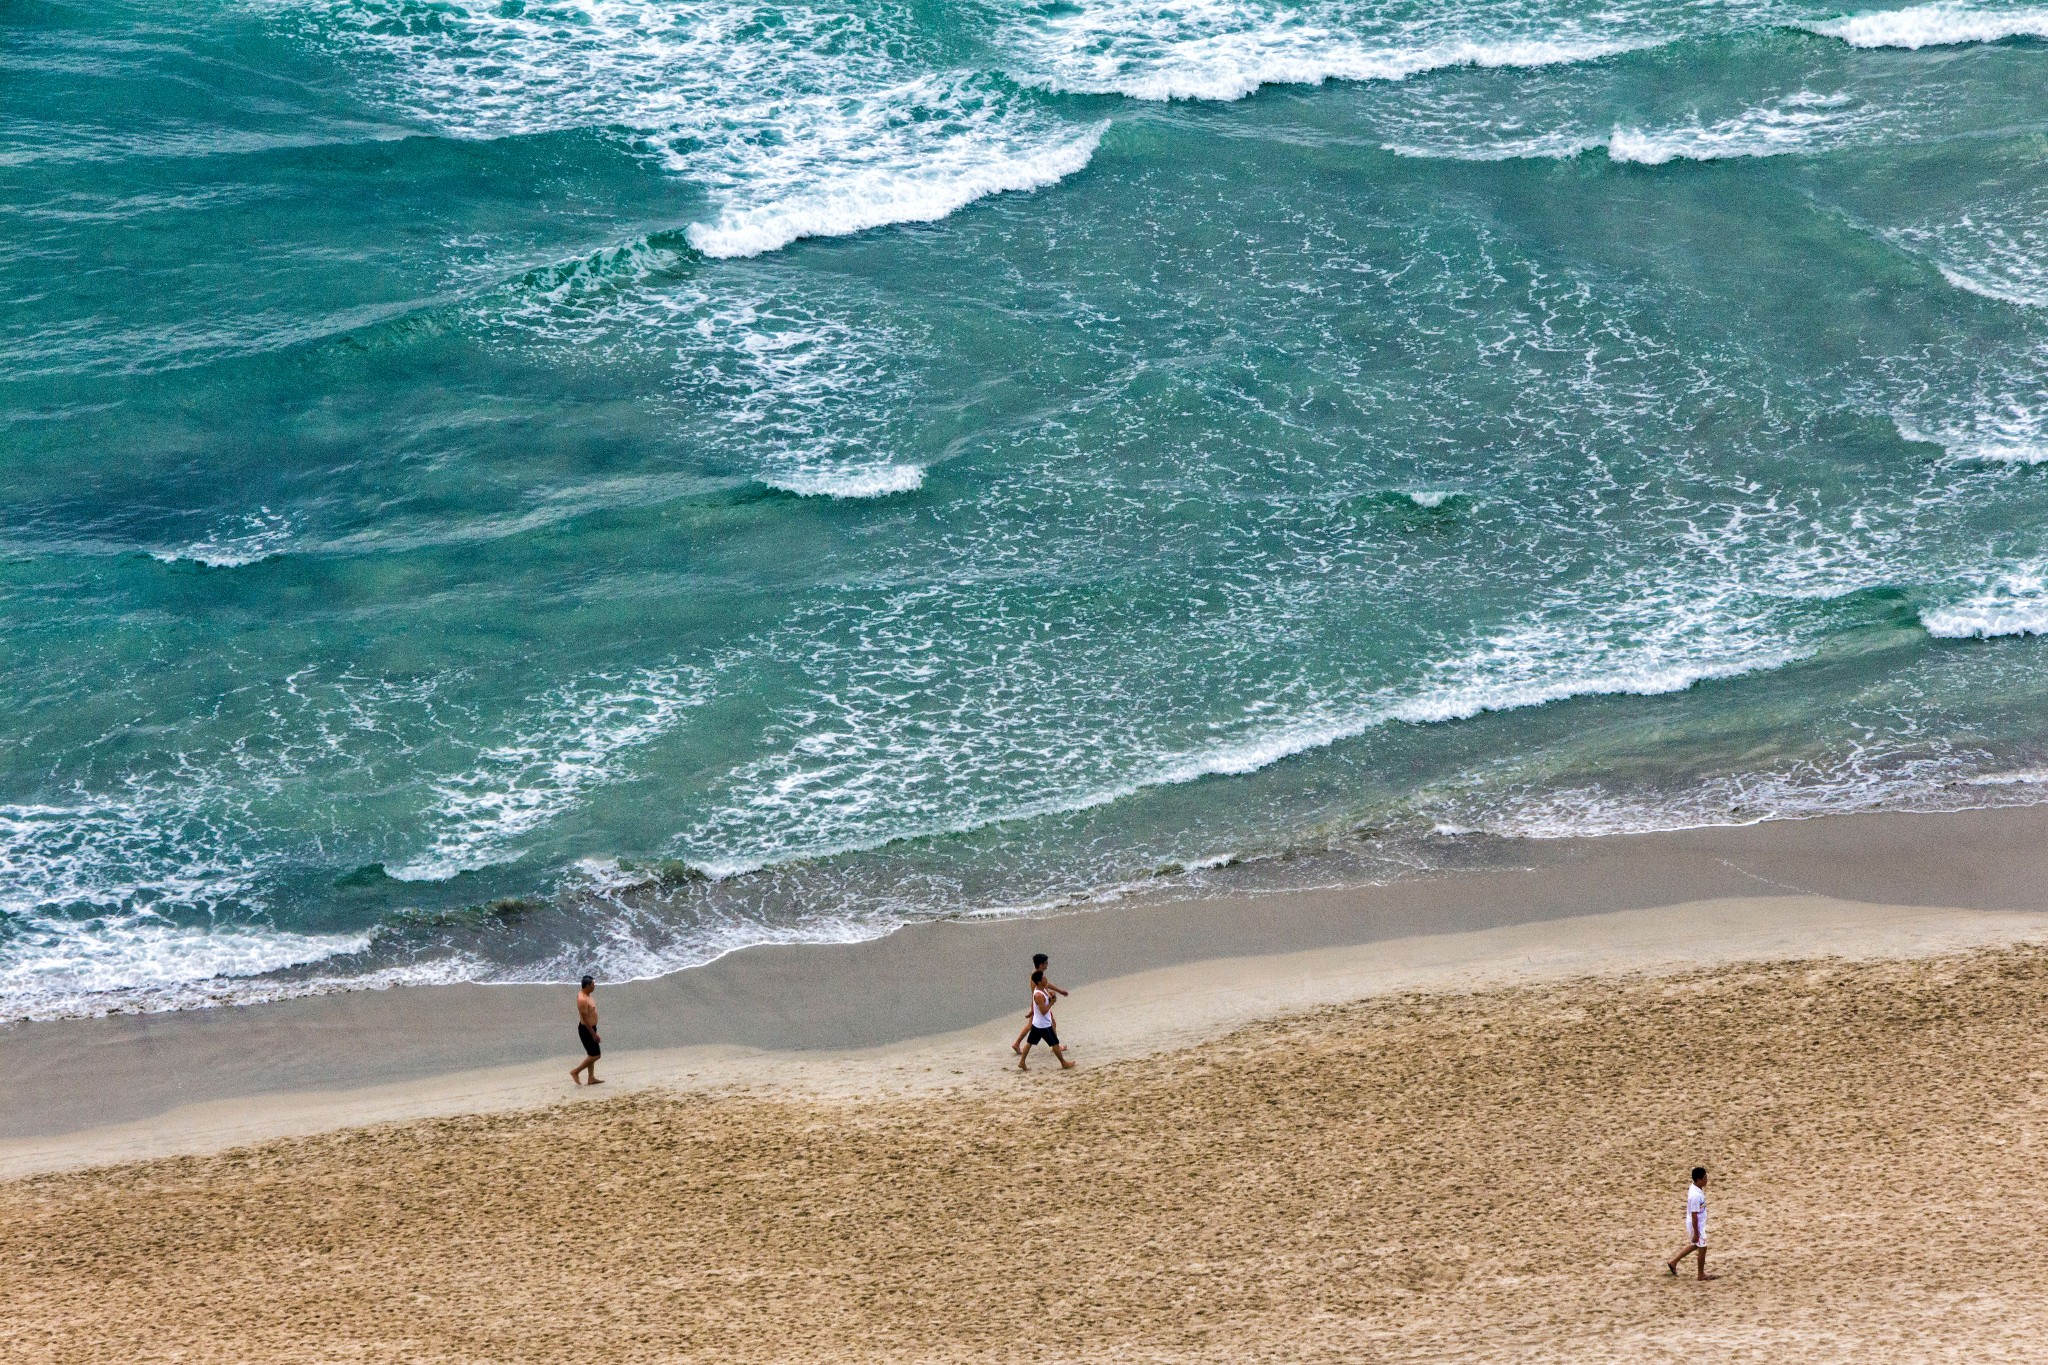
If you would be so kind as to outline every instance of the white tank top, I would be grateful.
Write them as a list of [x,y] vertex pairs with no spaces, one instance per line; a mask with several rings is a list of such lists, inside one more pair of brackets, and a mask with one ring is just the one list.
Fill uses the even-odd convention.
[[1033,990],[1032,1001],[1032,1026],[1041,1029],[1053,1027],[1050,1012],[1051,997],[1050,992],[1041,988]]

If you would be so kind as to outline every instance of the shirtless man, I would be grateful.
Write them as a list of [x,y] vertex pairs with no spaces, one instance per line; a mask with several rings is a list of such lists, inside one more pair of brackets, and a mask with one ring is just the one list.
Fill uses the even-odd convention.
[[604,1083],[595,1075],[595,1066],[601,1055],[601,1043],[598,1031],[598,1013],[593,1002],[594,977],[587,975],[582,978],[576,1004],[579,1021],[577,1028],[578,1036],[586,1054],[584,1061],[578,1064],[570,1073],[573,1082],[580,1086],[585,1083],[581,1075],[587,1072],[589,1085]]
[[1019,1070],[1028,1070],[1027,1060],[1030,1048],[1040,1042],[1047,1044],[1064,1069],[1071,1069],[1075,1064],[1065,1057],[1063,1046],[1058,1038],[1052,1012],[1054,1001],[1054,991],[1044,979],[1043,969],[1033,972],[1032,1016],[1018,1064]]
[[[1026,1021],[1013,1043],[1013,1053],[1021,1054],[1024,1050],[1027,1036],[1032,1026],[1031,1012],[1027,1011]],[[1038,974],[1042,974],[1047,968],[1049,960],[1048,955],[1041,952],[1033,955],[1034,983],[1038,982]],[[1064,997],[1069,993],[1048,981],[1042,983],[1057,996]]]
[[1707,1250],[1706,1229],[1707,1217],[1705,1188],[1707,1184],[1707,1173],[1704,1167],[1696,1167],[1692,1169],[1687,1199],[1686,1227],[1688,1240],[1686,1246],[1666,1262],[1668,1273],[1678,1275],[1678,1265],[1688,1257],[1696,1254],[1698,1258],[1698,1279],[1704,1281],[1719,1278],[1707,1272]]

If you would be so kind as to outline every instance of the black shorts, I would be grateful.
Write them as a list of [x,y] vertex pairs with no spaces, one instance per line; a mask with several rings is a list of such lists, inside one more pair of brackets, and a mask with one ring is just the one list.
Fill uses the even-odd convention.
[[1054,1027],[1041,1028],[1033,1025],[1028,1032],[1026,1047],[1042,1043],[1052,1047],[1061,1046]]
[[597,1058],[601,1056],[601,1048],[596,1034],[586,1025],[579,1023],[577,1027],[578,1037],[588,1057]]

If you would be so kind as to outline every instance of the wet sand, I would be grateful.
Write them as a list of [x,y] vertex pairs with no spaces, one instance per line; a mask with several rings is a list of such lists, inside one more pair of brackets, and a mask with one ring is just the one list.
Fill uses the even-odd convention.
[[[2028,933],[2008,912],[2048,913],[2048,807],[1933,815],[1870,815],[1641,836],[1549,841],[1470,841],[1468,869],[1383,885],[1185,900],[1141,899],[1041,919],[926,923],[870,943],[759,948],[659,980],[600,987],[604,1029],[622,1083],[745,1083],[753,1076],[835,1075],[834,1053],[928,1051],[936,1038],[979,1049],[972,1031],[1022,1007],[1021,965],[1039,947],[1054,952],[1057,981],[1084,989],[1075,1010],[1107,1008],[1118,993],[1094,988],[1229,960],[1235,995],[1159,978],[1172,1010],[1103,1020],[1091,1043],[1098,1056],[1133,1056],[1264,1013],[1353,998],[1384,986],[1373,970],[1435,960],[1442,971],[1409,984],[1457,985],[1461,964],[1543,959],[1555,969],[1616,969],[1630,954],[1677,964],[1850,951],[1866,933],[1855,917],[1960,911],[1996,912],[1990,922],[1963,917],[1869,940],[1880,954],[1923,952]],[[13,1079],[0,1116],[0,1175],[191,1150],[349,1124],[550,1102],[576,1053],[569,993],[558,987],[450,986],[363,992],[258,1006],[0,1027],[0,1070]],[[1827,927],[1780,907],[1754,919],[1739,910],[1761,896],[1806,907],[1845,901],[1882,907]],[[1563,922],[1619,912],[1666,913],[1631,949],[1613,925],[1572,929]],[[1667,908],[1695,903],[1722,907],[1717,918]],[[882,1070],[894,1075],[939,1063],[900,1061]]]
[[[0,1358],[30,1361],[1076,1361],[1982,1361],[2039,1359],[2048,1266],[2028,1252],[2048,1210],[2038,1167],[2048,1129],[2048,1036],[2040,1028],[2048,948],[2024,944],[1929,958],[1743,964],[1669,974],[1619,973],[1474,990],[1406,991],[1254,1023],[1197,1047],[1062,1072],[985,1070],[948,1087],[825,1094],[768,1084],[718,1095],[646,1090],[541,1109],[421,1121],[276,1141],[240,1151],[37,1177],[0,1186]],[[1715,1283],[1669,1278],[1659,1263],[1679,1242],[1686,1168],[1711,1167]]]

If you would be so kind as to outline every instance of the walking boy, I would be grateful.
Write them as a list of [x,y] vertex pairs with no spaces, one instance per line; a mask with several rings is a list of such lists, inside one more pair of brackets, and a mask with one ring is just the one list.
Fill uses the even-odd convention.
[[1031,1047],[1041,1042],[1048,1045],[1063,1069],[1070,1069],[1075,1065],[1064,1056],[1064,1049],[1058,1037],[1052,1011],[1054,1001],[1053,990],[1045,983],[1043,970],[1033,972],[1032,1017],[1023,1048],[1019,1055],[1019,1070],[1028,1070],[1027,1059]]
[[1688,1242],[1680,1251],[1666,1262],[1668,1272],[1674,1276],[1678,1275],[1678,1264],[1695,1253],[1698,1259],[1698,1280],[1705,1281],[1719,1278],[1707,1272],[1707,1214],[1705,1188],[1707,1181],[1707,1170],[1703,1167],[1694,1167],[1691,1173],[1691,1183],[1687,1196],[1686,1223]]
[[[1031,1012],[1027,1011],[1026,1021],[1013,1043],[1013,1053],[1023,1053],[1027,1036],[1032,1026]],[[1033,955],[1034,985],[1038,983],[1041,975],[1047,970],[1049,959],[1048,955],[1041,952]],[[1043,983],[1055,996],[1066,996],[1069,992],[1057,987],[1048,980]]]

